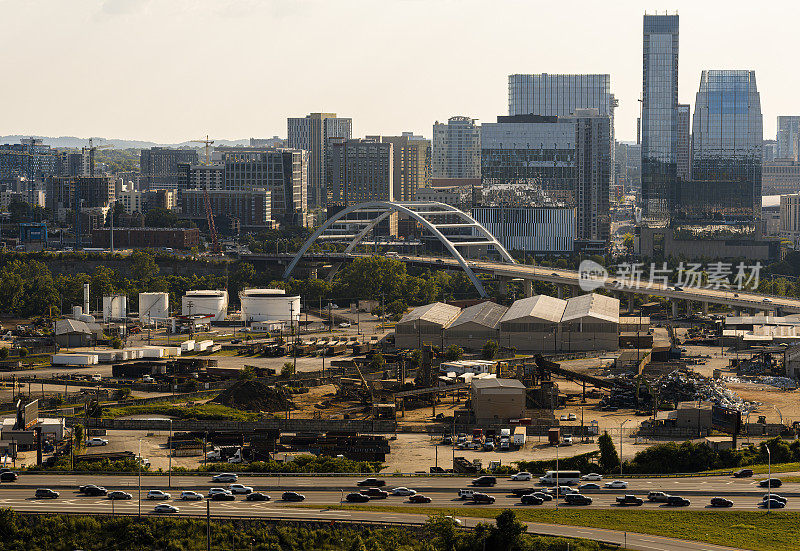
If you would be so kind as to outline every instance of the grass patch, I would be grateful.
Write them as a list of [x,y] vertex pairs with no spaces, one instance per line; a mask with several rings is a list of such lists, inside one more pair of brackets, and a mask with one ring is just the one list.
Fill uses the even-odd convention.
[[252,421],[260,419],[260,414],[239,410],[222,405],[209,402],[190,406],[174,404],[159,403],[107,408],[103,413],[103,418],[115,418],[132,415],[141,415],[150,414],[167,416],[179,419],[208,420]]
[[[800,471],[800,463],[796,462],[790,462],[786,463],[778,463],[780,464],[773,463],[771,466],[771,471],[774,475],[776,473],[793,472]],[[757,464],[755,465],[747,465],[740,468],[745,468],[752,469],[755,474],[767,474],[769,470],[767,464]],[[732,468],[727,468],[704,471],[710,474],[736,471],[740,469],[739,467],[734,467]]]
[[[714,544],[758,551],[784,551],[795,548],[800,537],[800,512],[790,512],[718,511],[664,511],[562,508],[558,511],[547,509],[512,507],[519,520],[524,521],[590,527],[633,532],[699,541]],[[402,506],[332,505],[329,509],[351,509],[432,515],[438,512],[464,517],[494,519],[502,509],[497,508],[468,507],[459,505],[451,508],[409,507]],[[307,508],[321,508],[317,506],[299,504],[296,506]]]

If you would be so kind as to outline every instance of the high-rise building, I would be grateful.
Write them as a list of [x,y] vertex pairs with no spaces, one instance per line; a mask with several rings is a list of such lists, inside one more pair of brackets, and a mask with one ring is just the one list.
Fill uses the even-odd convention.
[[676,169],[678,178],[683,181],[689,181],[691,177],[691,159],[690,104],[679,104],[677,116],[677,146],[676,155],[677,167]]
[[393,148],[391,143],[370,139],[348,139],[340,138],[331,140],[328,181],[329,201],[334,204],[346,206],[362,202],[375,200],[390,201],[394,200],[393,170]]
[[643,78],[641,135],[643,216],[648,223],[660,225],[668,222],[674,201],[677,176],[678,99],[678,71],[679,15],[649,15],[645,14],[643,22]]
[[311,113],[305,117],[288,119],[288,144],[290,148],[308,151],[307,203],[309,208],[325,208],[327,194],[326,185],[327,170],[326,165],[330,150],[329,142],[331,138],[350,138],[352,133],[352,118],[340,118],[334,113]]
[[679,187],[675,217],[681,222],[707,224],[738,224],[757,228],[761,210],[762,164],[762,146],[763,134],[759,92],[756,85],[755,72],[746,70],[709,70],[702,72],[699,90],[696,96],[693,126],[692,181]]
[[775,161],[778,157],[777,152],[777,140],[763,140],[762,145],[762,159],[763,163],[771,163]]
[[601,115],[613,116],[615,102],[610,90],[610,74],[544,74],[513,74],[508,76],[508,95],[509,115],[525,115],[529,114],[551,116],[566,116],[574,114],[578,109],[596,108]]
[[778,195],[800,193],[800,162],[786,159],[775,159],[774,161],[764,163],[762,167],[762,195]]
[[576,140],[575,145],[576,183],[576,238],[577,248],[604,251],[609,239],[611,218],[610,213],[610,188],[612,180],[612,157],[613,143],[611,125],[611,117],[600,115],[595,109],[577,110],[574,116]]
[[472,118],[464,116],[453,116],[445,123],[436,122],[433,127],[431,170],[432,178],[465,179],[481,179],[481,155],[480,128]]
[[153,147],[149,149],[142,149],[140,156],[140,186],[143,190],[152,189],[177,189],[179,176],[178,162],[198,164],[198,154],[196,149],[175,149],[160,147]]
[[56,174],[57,160],[57,152],[43,143],[41,139],[33,138],[25,138],[20,140],[20,144],[10,144],[0,145],[0,181],[8,182],[16,178],[23,177],[31,181],[37,180],[41,181],[48,177]]
[[415,201],[416,190],[430,186],[431,172],[431,142],[423,137],[414,135],[410,132],[403,132],[401,136],[390,136],[372,137],[383,142],[392,144],[393,168],[393,195],[395,201]]
[[782,159],[800,160],[796,143],[800,134],[800,116],[777,116],[777,158]]

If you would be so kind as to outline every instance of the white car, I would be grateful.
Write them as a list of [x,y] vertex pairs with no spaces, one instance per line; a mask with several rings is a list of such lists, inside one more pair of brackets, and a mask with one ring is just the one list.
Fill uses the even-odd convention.
[[568,420],[568,416],[567,414],[563,414],[560,416],[560,420],[562,421],[566,421]]
[[217,482],[230,483],[238,481],[238,476],[234,473],[220,473],[212,477],[212,482]]
[[392,495],[401,496],[412,496],[417,493],[415,490],[404,487],[398,487],[391,490]]
[[228,489],[234,494],[249,494],[253,492],[253,487],[245,486],[241,484],[231,484]]
[[166,500],[171,498],[171,495],[160,490],[149,490],[146,499],[151,500]]
[[348,322],[343,322],[339,324],[340,329],[341,328],[347,328],[351,327],[351,324]]
[[595,473],[589,473],[580,477],[581,481],[600,481],[604,478],[599,474]]
[[109,441],[105,439],[98,437],[94,437],[86,441],[86,447],[103,446],[108,445]]
[[562,440],[562,445],[567,446],[571,446],[573,443],[573,439],[571,435],[565,435]]
[[628,483],[624,481],[616,480],[614,481],[608,482],[603,485],[607,488],[616,489],[625,489],[628,487]]
[[212,495],[217,494],[228,494],[232,495],[232,493],[228,490],[224,488],[223,488],[211,487],[208,492],[207,497],[212,497]]
[[532,474],[528,472],[520,472],[513,475],[509,478],[513,481],[530,481],[532,478]]
[[444,518],[450,519],[455,525],[460,526],[463,524],[461,520],[455,517],[450,515],[446,515]]
[[179,499],[185,501],[191,501],[202,500],[203,498],[202,494],[198,493],[194,491],[183,491],[180,495]]
[[569,414],[568,415],[568,420],[573,421],[577,420],[577,417],[575,413],[571,413]]
[[155,506],[153,511],[156,513],[177,513],[180,511],[178,507],[173,506],[169,504],[159,504]]

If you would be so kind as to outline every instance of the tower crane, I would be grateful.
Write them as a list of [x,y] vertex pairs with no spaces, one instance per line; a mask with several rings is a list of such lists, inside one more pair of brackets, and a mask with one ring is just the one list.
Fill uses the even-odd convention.
[[[215,226],[214,218],[207,186],[203,186],[203,195],[206,214],[208,227],[212,240],[211,250],[213,254],[219,254],[221,251]],[[192,140],[193,143],[203,143],[205,146],[205,164],[210,165],[210,147],[215,141],[210,140],[208,134],[205,140]]]

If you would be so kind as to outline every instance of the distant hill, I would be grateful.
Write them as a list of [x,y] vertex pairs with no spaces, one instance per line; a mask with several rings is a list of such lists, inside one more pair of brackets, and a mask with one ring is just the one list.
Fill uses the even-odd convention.
[[[80,138],[72,136],[50,137],[51,136],[25,135],[8,135],[4,136],[0,136],[0,144],[10,144],[19,143],[20,139],[32,137],[42,139],[43,143],[55,148],[80,148],[88,145],[88,138]],[[189,141],[173,144],[161,144],[154,142],[137,140],[111,139],[93,137],[93,141],[94,145],[110,145],[117,149],[143,149],[156,146],[171,147],[186,147],[201,148],[202,144],[193,143]],[[249,139],[227,140],[216,140],[214,145],[235,146],[249,145]]]

